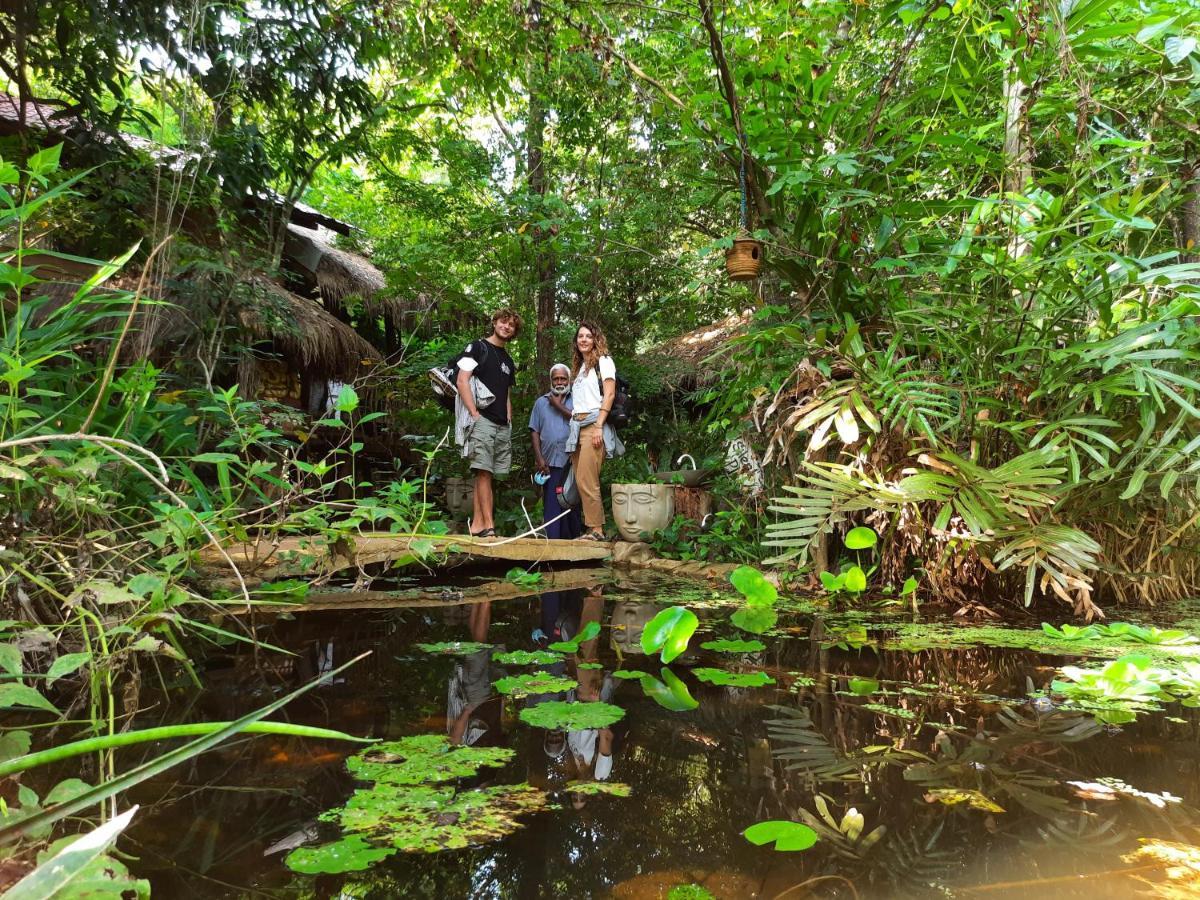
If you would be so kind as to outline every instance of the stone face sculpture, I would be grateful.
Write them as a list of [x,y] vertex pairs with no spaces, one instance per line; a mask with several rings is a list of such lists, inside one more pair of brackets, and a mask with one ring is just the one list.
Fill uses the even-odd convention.
[[614,606],[610,623],[611,646],[615,650],[619,649],[625,655],[639,654],[644,655],[640,642],[645,627],[661,609],[657,604],[645,602],[617,601]]
[[473,481],[464,478],[450,477],[445,481],[446,505],[448,510],[454,519],[464,519],[471,514],[473,507]]
[[673,493],[670,485],[659,483],[647,484],[612,484],[611,489],[611,504],[613,516],[622,537],[628,541],[642,541],[641,533],[652,533],[667,526],[671,522],[674,512]]

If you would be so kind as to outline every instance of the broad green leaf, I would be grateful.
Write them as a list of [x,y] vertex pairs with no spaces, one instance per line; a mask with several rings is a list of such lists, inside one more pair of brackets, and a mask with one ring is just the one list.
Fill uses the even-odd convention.
[[876,533],[873,529],[863,526],[859,526],[848,532],[845,538],[844,543],[847,548],[853,550],[861,550],[873,547],[877,544],[878,538]]
[[59,714],[59,710],[35,689],[25,685],[10,683],[0,684],[0,709],[7,709],[17,707],[28,707]]
[[721,639],[702,643],[701,648],[718,652],[733,653],[751,653],[765,650],[765,644],[757,640],[740,640]]
[[779,614],[771,607],[749,607],[732,613],[730,620],[735,627],[753,634],[763,634],[775,626]]
[[365,870],[375,863],[396,853],[398,849],[389,847],[377,847],[367,843],[361,835],[353,834],[341,839],[315,848],[297,848],[288,855],[286,863],[291,870],[304,874],[337,874]]
[[700,703],[693,698],[685,684],[668,668],[664,667],[660,670],[661,681],[648,674],[644,674],[641,680],[643,693],[665,709],[675,712],[689,711],[698,707]]
[[55,855],[40,864],[5,893],[6,900],[45,900],[52,897],[72,897],[71,887],[104,852],[128,825],[139,807],[133,807],[58,850]]
[[696,615],[686,608],[675,606],[661,611],[645,626],[641,638],[641,647],[648,656],[661,649],[660,660],[664,663],[669,663],[682,654],[687,648],[691,637],[697,629],[699,621]]
[[583,702],[549,701],[532,706],[528,706],[521,710],[520,719],[530,725],[546,729],[571,731],[604,728],[609,726],[620,720],[625,714],[623,709],[614,705],[602,702]]
[[20,677],[24,674],[23,669],[23,655],[19,647],[12,643],[0,644],[0,669],[10,675]]
[[71,674],[89,662],[92,658],[91,654],[84,652],[61,655],[55,659],[47,673],[47,682],[52,685],[56,680]]
[[359,406],[359,398],[355,390],[349,385],[344,385],[338,393],[334,406],[335,410],[348,413],[354,411]]
[[697,668],[692,670],[695,677],[704,682],[719,686],[742,687],[761,687],[775,683],[775,680],[764,672],[730,672],[725,670],[713,668]]
[[730,575],[730,580],[733,585],[745,598],[750,605],[771,605],[778,599],[778,593],[774,585],[758,570],[750,566],[739,566]]
[[858,566],[853,566],[845,572],[845,589],[853,593],[860,593],[866,590],[867,584],[866,576],[863,570]]
[[758,846],[773,843],[776,851],[801,851],[812,847],[818,840],[818,834],[814,829],[801,823],[785,820],[771,820],[758,823],[748,828],[742,833],[749,842]]

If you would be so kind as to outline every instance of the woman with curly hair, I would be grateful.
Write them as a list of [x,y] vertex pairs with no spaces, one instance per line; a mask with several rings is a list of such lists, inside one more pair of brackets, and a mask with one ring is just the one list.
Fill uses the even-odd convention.
[[600,473],[604,458],[623,455],[624,449],[613,428],[607,421],[616,393],[616,368],[601,329],[592,322],[584,321],[579,324],[574,340],[574,353],[571,394],[573,415],[566,450],[571,454],[577,488],[582,502],[585,531],[580,540],[605,541],[605,517],[600,485]]

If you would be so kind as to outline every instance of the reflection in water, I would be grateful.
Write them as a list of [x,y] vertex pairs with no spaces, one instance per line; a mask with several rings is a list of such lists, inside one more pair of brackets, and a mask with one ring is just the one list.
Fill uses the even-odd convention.
[[[1029,682],[1040,688],[1064,659],[982,648],[912,652],[879,649],[874,629],[863,642],[855,619],[780,617],[793,637],[764,636],[767,649],[751,656],[700,651],[665,668],[640,653],[640,629],[671,600],[662,583],[597,591],[550,592],[537,599],[343,615],[319,612],[263,628],[263,639],[302,652],[292,669],[255,670],[251,653],[236,645],[209,659],[205,694],[171,693],[168,714],[191,721],[234,718],[295,681],[330,672],[334,645],[340,657],[374,649],[373,657],[287,710],[290,720],[389,739],[443,731],[457,744],[510,746],[518,755],[508,767],[476,776],[482,784],[528,783],[555,796],[562,809],[530,816],[524,830],[482,848],[431,855],[401,854],[367,872],[316,878],[293,875],[263,850],[307,837],[319,812],[343,803],[355,787],[338,761],[347,746],[265,737],[229,745],[137,793],[149,813],[133,830],[140,868],[163,896],[217,896],[512,897],[660,896],[674,884],[702,884],[717,897],[775,896],[819,874],[850,878],[861,898],[957,894],[969,885],[1023,883],[990,896],[1124,898],[1137,886],[1112,874],[1142,836],[1197,844],[1200,761],[1195,710],[1142,718],[1118,734],[1106,733],[1087,717],[1024,702]],[[516,717],[521,707],[553,700],[616,703],[627,715],[612,728],[552,731],[528,728]],[[748,846],[740,832],[771,817],[803,821],[822,836],[809,852],[786,854]],[[492,683],[506,674],[543,670],[575,679],[573,691],[505,700]],[[503,650],[535,650],[574,639],[593,623],[602,631],[548,666],[500,666],[494,657]],[[777,685],[734,689],[699,683],[689,672],[695,665],[770,673]],[[728,624],[729,610],[697,606],[703,629],[692,641],[745,637]],[[415,651],[414,643],[465,640],[492,645],[467,657],[434,656]],[[570,791],[571,782],[623,782],[633,789],[630,799]],[[843,883],[822,882],[809,896],[851,896]],[[616,678],[644,666],[649,678]]]

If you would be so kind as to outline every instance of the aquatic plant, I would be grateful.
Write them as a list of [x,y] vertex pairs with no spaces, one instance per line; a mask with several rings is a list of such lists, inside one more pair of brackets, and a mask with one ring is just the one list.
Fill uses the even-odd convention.
[[1160,709],[1162,704],[1176,701],[1187,707],[1200,707],[1200,663],[1183,663],[1177,670],[1156,665],[1146,654],[1129,654],[1109,662],[1100,669],[1064,666],[1059,671],[1066,681],[1054,679],[1051,689],[1079,707],[1092,712],[1099,721],[1116,724],[1134,721],[1137,712]]
[[621,669],[611,673],[612,677],[621,680],[636,680],[646,677],[647,673],[633,669]]
[[562,656],[558,653],[539,650],[531,651],[518,650],[495,654],[494,658],[499,664],[519,666],[532,665],[550,665],[562,661]]
[[416,643],[415,647],[423,652],[435,655],[456,656],[468,656],[483,650],[491,648],[492,644],[469,641],[448,641],[433,643]]
[[543,579],[542,573],[529,571],[519,567],[514,567],[507,571],[505,578],[508,582],[525,587],[535,586],[540,584]]
[[812,828],[804,824],[787,820],[768,820],[751,826],[742,833],[750,843],[760,846],[773,843],[775,851],[799,851],[808,849],[817,843],[819,836]]
[[625,711],[620,707],[602,702],[584,702],[550,701],[523,708],[520,713],[521,720],[532,726],[553,730],[580,730],[606,728],[623,718]]
[[763,672],[730,672],[725,670],[713,668],[696,668],[691,671],[699,680],[719,686],[742,687],[760,687],[775,683],[775,679]]
[[618,782],[596,781],[582,781],[574,780],[566,783],[564,788],[567,792],[585,795],[608,795],[625,798],[631,796],[632,790],[630,785]]
[[499,693],[519,698],[534,695],[557,693],[571,690],[579,685],[574,679],[541,671],[502,678],[493,683]]
[[695,632],[699,624],[697,616],[685,607],[674,606],[660,611],[644,628],[641,638],[641,647],[648,656],[661,650],[660,659],[664,664],[669,663],[686,651],[690,639]]
[[601,628],[599,622],[591,621],[586,623],[577,635],[572,640],[555,642],[548,645],[547,649],[556,652],[570,654],[577,653],[582,644],[595,638],[600,634]]
[[578,662],[575,667],[580,670],[599,670],[603,668],[603,664],[596,662]]
[[1161,629],[1154,626],[1140,626],[1132,623],[1116,622],[1108,624],[1096,623],[1085,626],[1076,626],[1066,623],[1059,627],[1043,622],[1041,626],[1043,632],[1058,639],[1066,641],[1081,641],[1099,637],[1128,638],[1143,644],[1171,646],[1183,646],[1196,643],[1200,639],[1183,629]]
[[404,785],[434,784],[474,775],[482,767],[501,767],[515,755],[513,750],[496,747],[477,747],[452,745],[445,735],[426,734],[403,738],[398,741],[376,744],[347,758],[345,765],[348,772],[359,780],[383,782]]
[[763,634],[775,627],[778,619],[778,614],[776,610],[770,607],[752,606],[735,611],[730,618],[731,624],[744,631],[754,634]]
[[661,707],[673,712],[682,712],[698,708],[699,702],[693,698],[685,683],[668,668],[664,666],[660,671],[661,680],[648,674],[643,674],[641,684],[644,695],[652,699]]
[[730,580],[732,584],[751,606],[768,606],[774,604],[778,598],[778,592],[774,585],[758,570],[750,566],[739,566],[730,575]]
[[741,654],[758,652],[765,649],[765,644],[757,640],[725,639],[703,642],[700,648],[717,652]]
[[716,900],[713,894],[698,884],[672,885],[666,896],[666,900]]

